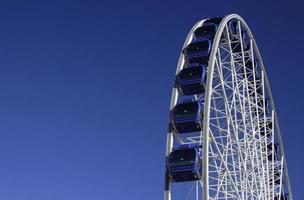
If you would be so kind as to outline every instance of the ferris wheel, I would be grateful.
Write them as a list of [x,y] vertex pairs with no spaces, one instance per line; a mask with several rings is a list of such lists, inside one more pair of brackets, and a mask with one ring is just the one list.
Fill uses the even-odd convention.
[[254,38],[247,24],[239,15],[232,14],[225,17],[220,17],[205,19],[197,22],[189,32],[180,55],[176,72],[176,77],[172,93],[170,109],[170,117],[167,138],[165,183],[164,200],[200,199],[211,200],[293,200],[279,125],[264,65]]

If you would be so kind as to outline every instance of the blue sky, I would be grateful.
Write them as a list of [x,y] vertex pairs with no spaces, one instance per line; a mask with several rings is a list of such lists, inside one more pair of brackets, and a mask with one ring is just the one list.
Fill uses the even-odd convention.
[[65,0],[59,1],[11,1],[2,0],[0,4],[0,175],[0,199],[7,200],[91,200],[142,199],[151,200],[162,199],[165,144],[170,96],[178,57],[183,43],[188,31],[195,22],[206,17],[236,13],[244,17],[251,28],[263,56],[275,101],[287,156],[290,176],[295,199],[303,199],[303,169],[304,161],[302,150],[304,138],[303,129],[303,76],[304,70],[302,62],[304,29],[302,25],[302,3],[298,1],[212,1],[172,1],[121,1],[116,0],[92,1]]

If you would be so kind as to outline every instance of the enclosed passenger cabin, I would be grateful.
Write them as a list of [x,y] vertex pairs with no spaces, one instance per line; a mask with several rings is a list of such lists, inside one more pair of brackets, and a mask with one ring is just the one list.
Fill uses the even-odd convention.
[[213,40],[216,33],[219,25],[222,20],[222,17],[214,17],[216,18],[211,18],[206,20],[201,27],[199,27],[195,30],[193,34],[194,36],[192,41],[183,51],[187,63],[189,64],[198,63],[196,64],[208,65],[209,56],[211,51],[212,45]]
[[198,101],[195,101],[191,102],[187,102],[179,104],[176,105],[171,111],[171,121],[172,127],[174,132],[182,134],[183,133],[187,133],[192,132],[201,131],[202,127],[202,103]]
[[207,75],[207,70],[205,65],[201,65],[197,64],[198,65],[191,65],[187,68],[183,68],[178,74],[176,78],[177,87],[182,95],[192,95],[204,93]]
[[195,41],[191,43],[184,49],[183,48],[183,53],[185,56],[186,62],[189,64],[193,64],[195,63],[204,65],[208,65],[209,56],[211,51],[212,45],[212,44],[211,40],[203,40],[199,41]]
[[214,17],[216,18],[211,18],[206,20],[203,24],[203,26],[199,27],[195,30],[193,34],[194,34],[194,38],[196,41],[200,40],[204,40],[208,39],[213,40],[214,37],[217,31],[218,27],[222,20],[222,17]]
[[217,24],[208,23],[204,23],[203,26],[199,27],[195,30],[193,34],[194,34],[194,36],[195,40],[202,40],[209,39],[213,39],[216,33],[218,26]]
[[182,182],[200,180],[202,177],[202,172],[201,167],[202,169],[201,155],[200,148],[197,146],[188,146],[184,147],[181,147],[177,149],[172,151],[167,158],[167,169],[169,173],[170,180],[173,182]]

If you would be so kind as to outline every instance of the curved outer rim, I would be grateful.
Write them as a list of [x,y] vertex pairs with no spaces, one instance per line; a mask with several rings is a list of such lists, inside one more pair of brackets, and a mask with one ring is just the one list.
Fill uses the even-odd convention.
[[[205,95],[205,101],[203,123],[203,150],[203,177],[202,179],[204,188],[203,195],[203,200],[209,200],[209,176],[208,178],[209,170],[208,172],[209,160],[208,156],[209,154],[209,133],[209,128],[210,112],[210,108],[212,89],[213,76],[215,61],[215,55],[216,55],[222,33],[227,23],[232,19],[236,19],[240,21],[245,27],[248,32],[250,38],[252,38],[253,44],[254,49],[257,55],[256,55],[261,64],[261,68],[264,72],[265,86],[267,90],[272,108],[274,112],[275,127],[277,132],[277,137],[280,144],[281,153],[283,157],[284,161],[284,172],[290,200],[293,200],[289,177],[288,172],[287,164],[279,126],[278,119],[269,83],[263,61],[257,45],[255,41],[252,33],[250,29],[244,19],[240,16],[236,14],[230,14],[225,17],[220,24],[217,32],[214,38],[209,62]],[[193,37],[194,30],[202,25],[206,19],[204,19],[196,23],[192,28],[188,34],[183,46],[184,49],[191,41]],[[167,141],[166,156],[168,156],[172,149],[173,145],[173,133],[168,132],[167,137]],[[171,99],[170,108],[171,110],[177,102],[177,89],[173,87]],[[183,54],[181,52],[179,59],[177,67],[176,74],[181,70],[184,64]],[[171,200],[170,188],[166,186],[164,200]]]
[[[193,33],[195,30],[195,29],[199,27],[204,23],[205,19],[199,21],[193,26],[189,32],[185,41],[182,48],[183,49],[190,43],[193,37]],[[169,155],[172,150],[173,144],[173,133],[168,131],[167,136],[166,154],[166,158]],[[171,200],[170,185],[169,181],[166,179],[169,177],[165,177],[165,184],[164,199],[167,200]],[[178,94],[177,89],[173,87],[171,98],[170,106],[170,110],[174,107],[177,101]],[[184,60],[183,55],[181,52],[179,58],[175,75],[177,75],[182,68],[184,64]]]

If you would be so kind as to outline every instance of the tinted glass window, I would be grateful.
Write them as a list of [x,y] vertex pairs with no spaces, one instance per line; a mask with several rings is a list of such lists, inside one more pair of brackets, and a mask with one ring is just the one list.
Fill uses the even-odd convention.
[[203,71],[202,67],[193,67],[189,68],[184,68],[179,74],[179,79],[182,80],[187,80],[200,79],[202,76]]
[[215,35],[216,31],[216,25],[212,24],[206,24],[208,25],[203,25],[203,26],[196,29],[194,33],[194,34],[196,38],[201,37],[213,37]]
[[173,113],[175,118],[178,117],[183,117],[196,115],[198,113],[198,109],[199,107],[198,102],[188,102],[190,103],[185,103],[176,105],[173,110]]
[[173,165],[183,164],[186,163],[193,162],[195,161],[196,153],[195,149],[185,149],[181,150],[176,150],[171,153],[169,159],[169,163]]
[[202,42],[197,42],[189,44],[186,50],[186,53],[191,53],[189,54],[204,52],[204,53],[208,53],[209,49],[209,42],[207,41],[200,41]]

